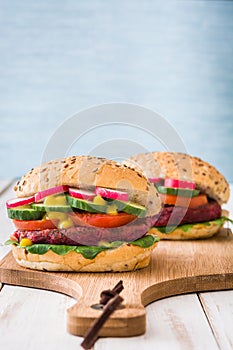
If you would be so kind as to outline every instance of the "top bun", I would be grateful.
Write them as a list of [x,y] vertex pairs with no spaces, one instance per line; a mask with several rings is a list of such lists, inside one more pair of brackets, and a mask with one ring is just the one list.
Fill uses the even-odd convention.
[[150,183],[142,172],[129,167],[124,164],[120,164],[114,161],[90,156],[72,156],[47,162],[31,170],[19,180],[14,188],[16,192],[17,197],[25,197],[33,195],[39,191],[62,185],[84,189],[93,189],[97,186],[120,190],[129,192],[129,199],[148,208],[147,215],[150,216],[155,215],[161,210],[161,202],[157,191],[154,186]]
[[153,152],[151,153],[139,154],[132,157],[123,163],[142,171],[149,177],[170,178],[195,182],[196,188],[205,193],[211,198],[213,198],[221,204],[227,202],[230,194],[229,185],[224,176],[213,166],[199,158],[188,155],[189,154],[170,152]]

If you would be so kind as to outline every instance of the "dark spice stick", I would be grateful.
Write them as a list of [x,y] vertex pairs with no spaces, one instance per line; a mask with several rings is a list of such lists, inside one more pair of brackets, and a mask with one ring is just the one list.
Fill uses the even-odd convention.
[[121,279],[112,290],[117,293],[119,294],[124,288],[123,283],[123,282]]
[[123,300],[124,299],[117,294],[112,298],[111,298],[105,306],[104,305],[103,311],[99,318],[95,320],[95,321],[92,326],[87,333],[82,343],[81,344],[82,347],[86,350],[90,349],[94,344],[98,337],[99,332],[104,323],[105,323],[111,314],[113,313]]
[[121,279],[115,286],[112,290],[105,290],[101,292],[100,297],[100,301],[99,303],[103,305],[106,305],[108,301],[112,298],[117,294],[118,294],[124,289],[123,285],[123,281]]

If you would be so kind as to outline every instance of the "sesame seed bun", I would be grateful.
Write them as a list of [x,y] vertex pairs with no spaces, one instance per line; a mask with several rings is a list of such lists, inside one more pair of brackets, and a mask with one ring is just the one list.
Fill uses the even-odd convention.
[[128,192],[130,200],[147,207],[147,216],[152,216],[158,213],[161,208],[161,202],[157,191],[142,172],[131,168],[126,165],[102,158],[87,156],[74,156],[55,160],[43,164],[31,170],[19,180],[14,188],[17,197],[27,197],[33,195],[39,191],[62,185],[84,189],[93,189],[97,186]]
[[133,156],[123,163],[143,172],[149,177],[170,178],[194,182],[196,186],[201,192],[206,193],[209,197],[215,199],[220,204],[226,203],[228,201],[230,193],[229,185],[224,176],[213,166],[199,158],[191,156],[187,154],[172,152],[150,152],[152,153],[140,154]]

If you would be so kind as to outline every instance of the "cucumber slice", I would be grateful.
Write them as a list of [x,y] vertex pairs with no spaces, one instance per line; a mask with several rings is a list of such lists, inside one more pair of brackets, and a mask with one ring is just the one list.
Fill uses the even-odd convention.
[[26,220],[24,221],[33,220],[38,220],[43,218],[44,212],[42,211],[38,211],[32,208],[8,208],[7,210],[8,216],[9,218],[19,220]]
[[143,217],[146,215],[147,209],[147,208],[143,206],[133,202],[123,202],[125,201],[114,200],[114,204],[116,204],[118,211],[122,211],[136,216]]
[[187,197],[193,197],[198,195],[200,191],[199,190],[195,190],[179,188],[171,188],[163,186],[158,186],[157,190],[158,190],[159,193],[164,194],[180,196]]
[[38,211],[47,212],[54,212],[52,211],[59,212],[68,212],[72,211],[72,208],[68,205],[47,206],[42,203],[33,203],[32,206],[32,208]]
[[93,213],[105,213],[106,211],[107,206],[106,205],[96,204],[90,201],[72,197],[68,195],[66,197],[69,205],[74,208],[86,211]]

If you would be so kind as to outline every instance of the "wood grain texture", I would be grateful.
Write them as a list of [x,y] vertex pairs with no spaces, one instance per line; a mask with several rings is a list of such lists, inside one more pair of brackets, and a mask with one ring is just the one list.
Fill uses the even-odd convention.
[[0,282],[58,291],[74,297],[79,302],[67,310],[67,330],[74,335],[84,335],[86,331],[94,320],[98,316],[100,311],[92,309],[91,305],[98,303],[100,292],[104,289],[112,288],[122,278],[125,288],[122,294],[124,301],[124,308],[117,310],[106,323],[100,332],[100,336],[129,336],[143,334],[145,329],[146,312],[144,306],[156,300],[169,296],[197,291],[233,289],[233,237],[230,229],[223,229],[219,235],[207,240],[183,242],[161,242],[153,255],[151,265],[147,268],[139,271],[127,273],[49,273],[24,269],[17,265],[10,252],[2,261],[0,265]]
[[233,336],[232,332],[233,316],[233,291],[221,291],[223,292],[201,293],[199,296],[201,303],[206,314],[206,316],[210,324],[220,349],[229,350],[233,349]]
[[101,338],[95,345],[95,350],[100,350],[109,349],[114,350],[123,349],[132,350],[136,349],[145,350],[149,349],[170,350],[197,350],[204,349],[219,350],[216,341],[213,336],[212,331],[205,316],[198,298],[196,294],[187,294],[163,299],[151,304],[146,307],[147,315],[147,329],[145,334],[136,337],[126,338]]
[[10,350],[16,349],[39,350],[44,349],[49,350],[82,349],[77,346],[81,343],[82,339],[78,337],[72,336],[65,331],[65,327],[66,319],[65,310],[73,304],[74,300],[64,295],[58,293],[54,293],[44,290],[39,290],[28,288],[5,285],[0,293],[0,323],[1,349]]

